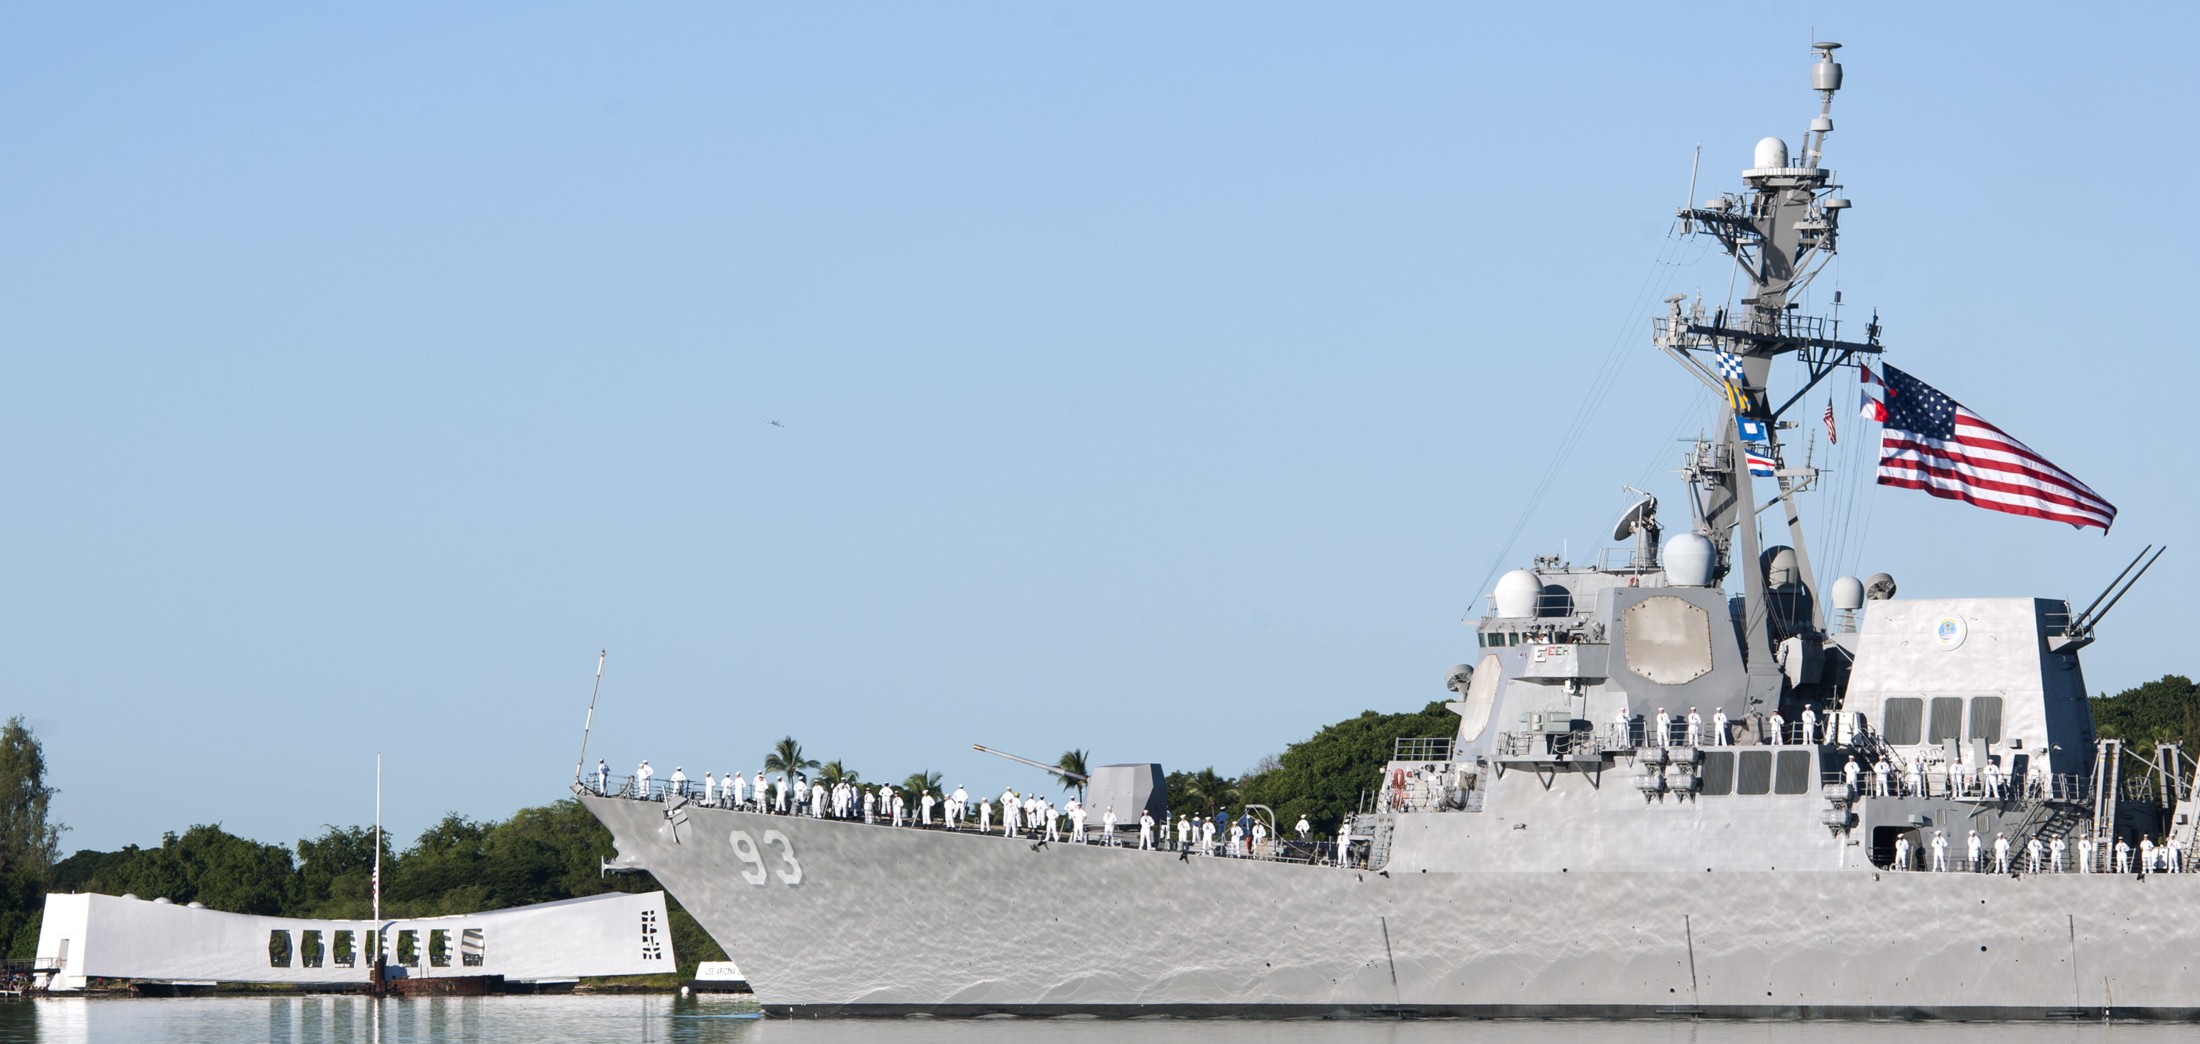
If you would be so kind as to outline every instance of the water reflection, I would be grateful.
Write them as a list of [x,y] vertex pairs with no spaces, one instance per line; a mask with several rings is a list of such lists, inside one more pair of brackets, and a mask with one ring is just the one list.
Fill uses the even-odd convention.
[[1428,1021],[998,1019],[757,1020],[745,999],[651,995],[616,996],[425,998],[380,1001],[348,996],[101,999],[67,998],[0,1003],[0,1044],[86,1044],[114,1041],[225,1044],[424,1044],[450,1042],[552,1040],[565,1044],[763,1044],[1107,1044],[1128,1039],[1145,1044],[1448,1044],[1470,1037],[1480,1044],[1762,1044],[1768,1035],[1820,1044],[1881,1044],[1893,1032],[1911,1044],[2150,1044],[2191,1040],[2192,1027],[2163,1025],[1718,1022]]

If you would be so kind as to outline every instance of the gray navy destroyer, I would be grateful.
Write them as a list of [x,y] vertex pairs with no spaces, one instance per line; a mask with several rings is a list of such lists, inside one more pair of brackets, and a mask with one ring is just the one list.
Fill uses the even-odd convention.
[[[1644,497],[1614,528],[1615,547],[1592,567],[1546,558],[1502,576],[1476,629],[1474,661],[1449,670],[1455,735],[1400,738],[1342,858],[1216,858],[789,815],[575,784],[581,800],[614,834],[617,868],[649,870],[736,959],[768,1013],[1720,1016],[1997,1019],[2200,1016],[2200,873],[2161,872],[2191,866],[2196,822],[2178,804],[2196,785],[2174,747],[2144,762],[2094,733],[2079,657],[2100,617],[2145,569],[2130,567],[2086,610],[2058,598],[1897,598],[1890,577],[1816,579],[1796,499],[1817,473],[1782,463],[1781,419],[1837,370],[1883,369],[1876,318],[1853,340],[1793,303],[1833,252],[1846,200],[1822,156],[1841,73],[1833,44],[1816,44],[1810,85],[1822,101],[1796,156],[1776,137],[1759,143],[1742,189],[1678,212],[1685,230],[1720,243],[1747,284],[1725,309],[1671,299],[1653,324],[1654,345],[1725,398],[1721,427],[1685,451],[1688,526],[1665,541],[1655,499]],[[1802,388],[1771,389],[1772,364],[1789,356]],[[1757,515],[1772,533],[1784,520],[1786,543],[1761,548]]]

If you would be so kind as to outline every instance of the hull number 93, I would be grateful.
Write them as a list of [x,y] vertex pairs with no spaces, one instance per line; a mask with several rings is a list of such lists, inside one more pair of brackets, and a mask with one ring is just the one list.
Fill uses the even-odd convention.
[[[739,873],[743,879],[755,886],[765,886],[775,870],[781,884],[791,886],[800,885],[804,873],[789,839],[778,829],[768,829],[762,832],[762,847],[747,830],[731,830],[729,841],[733,852],[748,867]],[[766,851],[775,848],[776,852]]]

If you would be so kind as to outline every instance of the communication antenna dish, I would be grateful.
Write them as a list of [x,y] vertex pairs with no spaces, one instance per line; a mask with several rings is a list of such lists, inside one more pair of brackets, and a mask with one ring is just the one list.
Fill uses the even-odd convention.
[[1897,590],[1894,578],[1889,574],[1882,572],[1874,574],[1864,582],[1864,592],[1866,600],[1877,601],[1892,599]]
[[1614,524],[1612,535],[1613,541],[1622,541],[1635,536],[1640,529],[1656,530],[1655,516],[1657,503],[1655,496],[1646,496],[1624,512]]

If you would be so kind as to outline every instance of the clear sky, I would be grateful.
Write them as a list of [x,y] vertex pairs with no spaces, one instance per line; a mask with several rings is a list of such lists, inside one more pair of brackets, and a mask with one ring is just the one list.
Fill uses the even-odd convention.
[[983,791],[1043,782],[968,745],[1237,772],[1338,717],[1438,699],[1493,568],[1560,551],[1587,560],[1640,484],[1681,517],[1675,440],[1709,423],[1710,398],[1648,344],[1648,306],[1670,291],[1724,298],[1729,271],[1707,242],[1668,235],[1700,142],[1699,199],[1734,187],[1759,136],[1797,138],[1817,106],[1807,79],[1811,35],[1847,44],[1828,157],[1856,204],[1811,306],[1884,319],[1891,359],[2031,443],[2123,509],[2111,536],[1869,486],[1868,433],[1842,380],[1843,450],[1811,535],[1838,571],[1894,573],[1904,594],[2090,597],[2145,543],[2182,543],[2112,617],[2086,663],[2094,692],[2200,668],[2193,640],[2192,333],[2194,9],[2091,5],[1720,5],[414,4],[20,5],[0,35],[0,548],[1,713],[22,713],[46,745],[67,850],[149,843],[199,821],[279,844],[373,817],[373,755],[385,753],[387,823],[407,840],[447,811],[491,819],[566,793],[599,648],[611,653],[589,761],[751,772],[780,735],[884,780],[928,768]]

